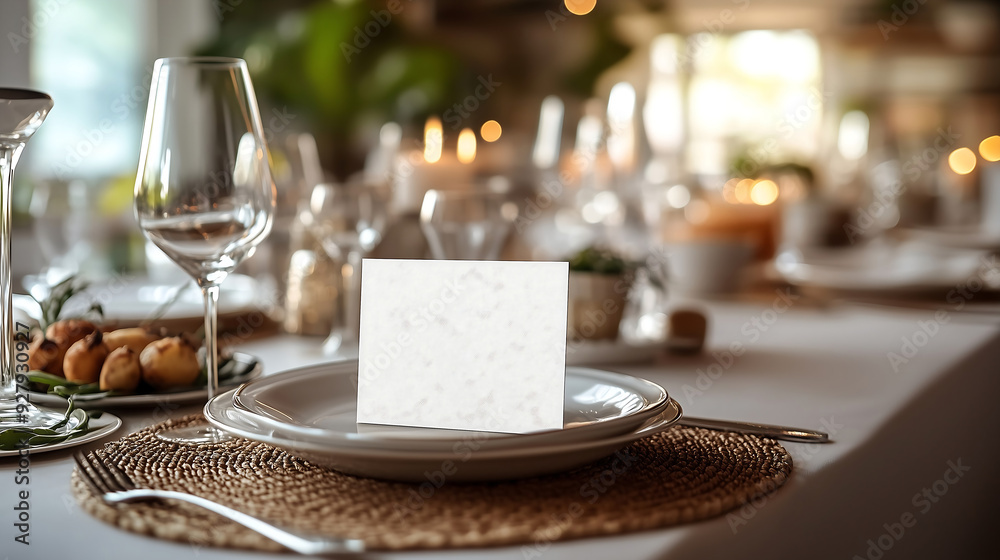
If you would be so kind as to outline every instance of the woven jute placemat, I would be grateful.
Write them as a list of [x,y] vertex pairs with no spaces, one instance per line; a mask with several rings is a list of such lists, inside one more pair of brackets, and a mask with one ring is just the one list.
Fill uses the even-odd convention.
[[[108,444],[96,453],[116,465],[142,486],[197,494],[292,529],[364,540],[370,549],[419,549],[529,545],[545,546],[554,541],[660,528],[719,516],[781,486],[790,474],[793,462],[784,448],[772,439],[696,428],[676,427],[633,443],[614,456],[567,473],[510,482],[466,484],[399,483],[354,477],[316,466],[268,445],[239,439],[211,445],[178,445],[154,437],[159,430],[205,422],[199,415],[161,423]],[[76,499],[89,514],[126,530],[196,545],[262,550],[282,550],[279,545],[219,516],[183,503],[151,502],[111,507],[90,491],[74,471],[71,484]]]

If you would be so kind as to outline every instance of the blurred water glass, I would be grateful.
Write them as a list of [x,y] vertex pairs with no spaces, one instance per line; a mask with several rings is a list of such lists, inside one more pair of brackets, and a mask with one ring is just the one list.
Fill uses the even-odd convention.
[[432,257],[436,259],[479,260],[497,260],[509,235],[512,224],[517,217],[517,207],[503,194],[485,190],[464,190],[430,190],[424,196],[420,214],[421,227],[428,242]]
[[359,179],[343,184],[322,183],[314,187],[309,200],[310,230],[320,242],[324,250],[340,267],[340,285],[336,287],[335,316],[332,330],[323,347],[325,353],[334,354],[357,345],[360,322],[360,307],[361,267],[362,259],[380,243],[386,224],[385,207],[377,191]]
[[39,182],[34,188],[28,210],[33,218],[33,232],[42,256],[48,264],[38,279],[45,285],[53,285],[71,275],[80,273],[85,268],[98,266],[98,262],[92,259],[95,252],[94,246],[101,236],[102,221],[99,217],[96,201],[97,193],[81,180],[66,181],[52,179]]

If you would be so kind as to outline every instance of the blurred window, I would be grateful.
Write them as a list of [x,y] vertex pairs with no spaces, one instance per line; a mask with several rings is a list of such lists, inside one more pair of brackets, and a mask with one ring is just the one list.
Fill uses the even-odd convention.
[[32,43],[30,66],[34,87],[50,94],[56,101],[54,109],[33,140],[30,156],[34,176],[64,179],[109,177],[131,172],[136,165],[149,79],[143,63],[148,46],[150,4],[146,1],[124,0],[89,0],[85,2],[67,2],[63,0],[31,0],[30,6],[37,28]]
[[807,31],[761,31],[742,32],[727,36],[704,33],[690,37],[689,48],[694,62],[689,94],[691,135],[689,150],[690,165],[696,172],[709,173],[725,172],[726,153],[732,151],[732,142],[748,142],[749,156],[754,166],[769,162],[791,159],[808,159],[817,156],[824,105],[830,100],[821,87],[820,48],[815,37]]

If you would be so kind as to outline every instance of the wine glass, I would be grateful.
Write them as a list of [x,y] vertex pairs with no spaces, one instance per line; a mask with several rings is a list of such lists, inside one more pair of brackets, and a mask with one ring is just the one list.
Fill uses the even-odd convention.
[[[220,285],[270,232],[275,211],[276,194],[268,163],[268,154],[256,99],[245,60],[215,57],[163,58],[155,62],[135,187],[135,216],[146,237],[197,281],[205,299],[205,350],[209,400],[218,392],[217,308]],[[185,443],[217,442],[226,439],[225,434],[211,428],[199,427],[164,432],[160,437]]]
[[341,265],[341,284],[338,288],[336,314],[331,334],[323,344],[324,353],[331,354],[357,346],[360,327],[360,280],[362,259],[380,243],[386,222],[384,208],[375,190],[359,179],[340,185],[323,183],[315,186],[311,195],[309,207],[311,216],[310,228],[329,256]]
[[504,194],[486,190],[470,189],[430,190],[424,196],[420,213],[421,226],[431,251],[434,259],[497,260],[517,215],[516,205],[508,201]]
[[11,280],[11,205],[13,174],[20,155],[26,143],[43,122],[53,106],[53,101],[47,94],[25,89],[0,88],[0,205],[2,209],[0,228],[0,289],[3,334],[0,338],[0,417],[0,429],[50,426],[61,420],[63,415],[36,408],[18,390],[18,377],[28,370],[27,360],[28,338],[27,325],[14,324]]
[[78,179],[69,180],[50,179],[39,181],[34,185],[30,201],[29,212],[33,218],[33,234],[38,243],[40,253],[48,264],[44,270],[33,278],[34,282],[29,287],[29,292],[37,299],[47,298],[49,289],[70,276],[85,273],[85,264],[97,260],[92,242],[100,238],[104,224],[92,217],[97,213],[95,190],[89,188],[85,181]]

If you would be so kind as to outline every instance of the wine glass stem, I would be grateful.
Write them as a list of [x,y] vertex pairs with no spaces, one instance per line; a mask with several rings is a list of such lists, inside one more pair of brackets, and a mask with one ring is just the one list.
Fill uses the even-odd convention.
[[205,354],[207,377],[208,400],[212,399],[217,395],[219,385],[218,370],[217,334],[218,327],[217,322],[217,311],[220,288],[217,284],[201,286],[205,303]]
[[13,320],[11,257],[12,209],[12,183],[15,163],[24,144],[12,146],[0,146],[0,205],[2,205],[2,224],[0,224],[0,282],[0,307],[2,307],[2,327],[3,335],[0,339],[0,395],[0,401],[13,401],[16,396],[15,378],[13,366],[14,359],[13,340],[15,333]]
[[360,303],[362,254],[357,251],[350,251],[348,254],[348,262],[351,267],[351,274],[346,283],[345,281],[346,335],[350,341],[357,341],[360,330]]

